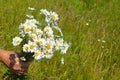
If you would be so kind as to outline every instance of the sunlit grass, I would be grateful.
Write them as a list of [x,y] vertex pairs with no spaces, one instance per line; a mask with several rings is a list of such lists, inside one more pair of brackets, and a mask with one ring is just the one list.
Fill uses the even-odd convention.
[[[70,48],[65,56],[65,65],[62,65],[60,61],[61,57],[57,51],[56,54],[52,59],[48,60],[41,60],[40,62],[36,61],[31,62],[31,64],[28,73],[29,80],[61,80],[114,80],[119,80],[120,78],[120,49],[120,1],[118,0],[33,0],[23,0],[25,1],[17,0],[12,1],[8,0],[0,0],[0,48],[2,48],[7,50],[20,51],[20,47],[17,48],[12,46],[12,38],[17,35],[19,34],[18,28],[19,24],[25,20],[25,14],[29,13],[28,9],[27,9],[29,6],[37,9],[34,14],[37,19],[41,20],[40,16],[39,15],[39,10],[43,8],[57,12],[60,16],[60,19],[59,24],[64,34],[64,36],[65,40],[70,42],[72,43],[71,48]],[[6,72],[7,68],[2,64],[0,64],[0,78],[2,78],[3,74]],[[106,41],[105,43],[99,42],[98,39],[102,39]],[[86,23],[90,23],[87,26]],[[104,46],[104,48],[101,47]]]

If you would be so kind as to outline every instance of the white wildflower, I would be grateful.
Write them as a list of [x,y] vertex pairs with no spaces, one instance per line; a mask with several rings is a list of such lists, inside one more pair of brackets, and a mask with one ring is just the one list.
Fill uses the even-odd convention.
[[30,52],[32,53],[36,51],[36,44],[33,42],[29,41],[28,43]]
[[37,25],[36,24],[32,24],[31,27],[33,29],[37,29]]
[[48,55],[44,55],[44,58],[50,59],[53,55],[54,54],[46,54]]
[[35,42],[36,45],[40,45],[43,46],[47,43],[46,42],[44,38],[36,38],[34,42]]
[[102,41],[100,40],[102,39],[98,39],[98,42]]
[[31,27],[30,26],[26,26],[24,29],[24,32],[29,34],[30,32],[31,34]]
[[62,56],[61,60],[61,64],[64,64],[64,58]]
[[50,17],[52,20],[57,21],[59,18],[57,13],[56,12],[52,12],[51,10],[49,17],[50,15]]
[[28,35],[31,36],[29,37],[33,39],[33,40],[37,38],[37,35],[33,33]]
[[41,29],[36,29],[36,34],[40,36],[44,33],[43,32]]
[[29,45],[28,44],[24,44],[23,47],[23,51],[25,52],[29,52]]
[[53,35],[53,32],[51,27],[47,26],[44,28],[44,32],[48,35]]
[[107,41],[103,40],[101,41],[104,43]]
[[32,11],[36,9],[35,8],[29,7],[27,8]]
[[19,26],[20,31],[22,29],[24,29],[25,25],[21,23]]
[[13,46],[17,46],[21,44],[19,43],[21,43],[23,39],[19,37],[15,36],[17,37],[13,38],[13,43],[12,41]]
[[58,50],[62,47],[63,43],[63,39],[61,38],[57,39],[56,40],[55,45],[55,49]]
[[104,46],[101,46],[101,48],[104,48]]
[[61,50],[61,51],[64,55],[68,49],[70,45],[69,44],[65,42],[62,47]]
[[89,24],[90,23],[86,23],[87,27]]
[[30,19],[26,19],[25,24],[24,22],[25,28],[27,25],[27,27],[32,25],[33,23],[32,24]]
[[[25,22],[20,24],[19,26],[19,30],[21,35],[25,40],[22,42],[22,38],[18,37],[13,38],[13,40],[12,44],[15,46],[20,45],[21,41],[23,44],[22,45],[22,49],[24,53],[33,53],[33,55],[34,59],[39,60],[43,58],[49,59],[54,55],[53,53],[58,50],[59,50],[63,53],[61,54],[65,54],[68,49],[70,45],[71,44],[69,44],[62,39],[64,38],[61,38],[63,35],[61,30],[57,23],[58,23],[59,17],[57,13],[52,11],[47,11],[46,9],[42,9],[41,8],[40,13],[45,15],[45,23],[46,21],[45,25],[42,25],[43,26],[45,27],[43,29],[38,27],[42,26],[41,25],[41,24],[38,20],[34,18],[34,16],[30,14],[26,14],[26,15],[28,19],[25,20]],[[55,29],[59,32],[60,32],[61,35],[55,36],[53,33],[53,29]],[[23,57],[20,58],[21,60],[26,61],[26,60],[23,55]],[[35,8],[28,7],[29,10],[35,10]],[[62,58],[61,61],[62,64],[64,64],[64,58]],[[104,39],[103,41],[102,39],[101,42],[105,43]],[[45,26],[46,25],[48,26]]]
[[30,18],[34,18],[34,16],[30,14],[26,14],[27,17]]
[[36,60],[41,60],[39,59],[43,58],[43,52],[42,52],[38,50],[36,51],[35,51],[34,55],[33,55]]
[[41,9],[40,12],[40,14],[43,14],[47,16],[50,15],[49,11],[48,11],[45,9]]
[[19,58],[23,61],[26,61],[26,59],[24,56],[22,57]]
[[30,22],[34,24],[40,24],[39,21],[38,21],[35,19],[31,19]]

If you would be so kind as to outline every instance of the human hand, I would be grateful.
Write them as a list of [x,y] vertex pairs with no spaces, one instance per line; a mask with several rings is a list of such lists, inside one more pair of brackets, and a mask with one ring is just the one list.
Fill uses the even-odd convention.
[[29,65],[29,63],[21,61],[20,58],[19,53],[14,52],[12,51],[8,51],[0,49],[0,60],[12,71],[19,75],[25,74],[27,72]]

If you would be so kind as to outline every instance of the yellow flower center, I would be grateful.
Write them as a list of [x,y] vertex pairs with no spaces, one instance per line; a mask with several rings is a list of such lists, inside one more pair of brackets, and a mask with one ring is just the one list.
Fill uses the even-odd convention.
[[32,32],[36,34],[37,33],[36,30],[32,30],[34,31]]
[[37,46],[38,45],[42,45],[44,43],[41,41],[36,41]]
[[43,44],[43,42],[41,41],[39,41],[39,44]]
[[34,56],[39,56],[39,52],[35,52]]
[[55,46],[58,46],[58,43],[56,43]]
[[32,29],[28,28],[25,28],[27,29],[24,31],[28,32]]
[[46,29],[46,32],[50,32],[50,30],[48,29]]
[[48,38],[49,37],[46,33],[45,37]]
[[36,28],[36,26],[31,26],[34,28]]
[[35,38],[35,35],[33,35],[29,36],[33,39]]
[[53,38],[53,36],[50,36],[50,38]]
[[16,43],[19,44],[20,42],[21,41],[17,40]]
[[68,48],[64,45],[64,47],[63,45],[64,49]]
[[37,34],[39,34],[37,35],[41,34],[40,30]]
[[46,47],[48,50],[52,47],[51,46],[50,44],[47,44]]
[[30,49],[33,50],[34,48],[34,46],[32,45],[30,45]]
[[36,41],[36,44],[39,45],[39,41]]
[[48,51],[45,51],[44,54],[48,54]]
[[56,16],[53,14],[52,13],[50,17],[53,19],[56,19]]
[[28,50],[28,46],[27,47],[26,45],[25,50]]

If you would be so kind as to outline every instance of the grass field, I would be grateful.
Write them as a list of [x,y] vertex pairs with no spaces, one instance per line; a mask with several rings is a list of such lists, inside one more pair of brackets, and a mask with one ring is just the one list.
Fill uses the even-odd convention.
[[[67,53],[64,57],[65,57],[65,63],[63,66],[60,61],[61,57],[57,51],[56,54],[51,60],[32,61],[30,66],[28,72],[26,80],[120,80],[120,0],[0,0],[0,48],[6,49],[7,50],[11,50],[19,52],[20,51],[20,47],[13,47],[11,41],[12,43],[12,38],[17,35],[18,35],[19,31],[18,28],[19,24],[25,20],[26,19],[25,14],[29,13],[28,6],[33,7],[37,9],[38,10],[34,12],[35,17],[40,20],[39,15],[39,10],[43,8],[44,9],[45,8],[49,10],[52,10],[58,13],[60,17],[59,25],[63,32],[65,40],[72,43],[72,44]],[[2,76],[4,75],[7,70],[7,69],[1,62],[0,64],[0,80],[2,80]],[[98,40],[103,40],[103,42],[102,42]]]

